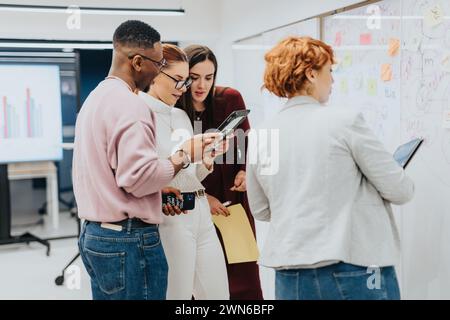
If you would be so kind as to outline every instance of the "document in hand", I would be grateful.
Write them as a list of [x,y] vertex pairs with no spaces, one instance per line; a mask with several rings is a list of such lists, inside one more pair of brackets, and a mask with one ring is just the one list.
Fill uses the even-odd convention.
[[257,244],[245,211],[241,204],[236,204],[227,208],[230,212],[230,216],[226,217],[221,215],[216,216],[212,216],[214,222],[221,234],[225,248],[227,259],[229,264],[248,262],[257,261],[259,254]]

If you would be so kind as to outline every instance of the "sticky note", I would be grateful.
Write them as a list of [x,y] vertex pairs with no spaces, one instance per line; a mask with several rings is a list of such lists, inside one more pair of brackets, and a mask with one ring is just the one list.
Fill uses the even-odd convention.
[[335,38],[334,46],[341,46],[342,44],[342,34],[341,32],[337,32]]
[[441,24],[444,20],[444,16],[445,16],[444,12],[439,4],[437,4],[434,6],[429,8],[425,11],[424,18],[426,26],[430,27],[431,28],[435,27]]
[[363,45],[368,45],[372,44],[372,35],[369,33],[365,34],[361,34],[360,37],[360,44]]
[[400,48],[400,41],[399,39],[391,38],[389,41],[389,47],[388,52],[391,57],[397,56],[399,52]]
[[345,55],[342,62],[343,67],[350,67],[352,65],[353,59],[352,55],[349,53]]
[[377,94],[377,80],[375,79],[369,79],[368,82],[368,95],[371,96],[376,96]]
[[342,79],[340,83],[340,89],[341,93],[346,94],[348,93],[348,80],[346,79]]
[[392,65],[390,64],[383,64],[381,67],[381,79],[386,82],[391,81],[392,79]]

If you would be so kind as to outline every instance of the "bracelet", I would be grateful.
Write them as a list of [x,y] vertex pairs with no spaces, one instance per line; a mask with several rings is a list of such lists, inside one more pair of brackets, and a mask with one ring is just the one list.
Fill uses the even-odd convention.
[[190,156],[189,156],[187,152],[182,149],[180,149],[176,151],[179,152],[183,153],[183,158],[184,158],[183,162],[183,166],[182,169],[185,169],[189,167],[191,162]]

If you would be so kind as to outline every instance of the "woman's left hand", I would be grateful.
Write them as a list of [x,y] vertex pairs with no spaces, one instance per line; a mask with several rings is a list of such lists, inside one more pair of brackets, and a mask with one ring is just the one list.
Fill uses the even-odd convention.
[[244,192],[246,191],[246,172],[242,170],[237,173],[237,174],[234,181],[234,186],[230,189],[231,191]]

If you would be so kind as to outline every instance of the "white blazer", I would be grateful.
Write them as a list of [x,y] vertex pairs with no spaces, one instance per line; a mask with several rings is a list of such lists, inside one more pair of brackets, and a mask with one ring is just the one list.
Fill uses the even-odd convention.
[[[413,198],[414,186],[412,181],[370,130],[360,113],[352,109],[323,106],[311,97],[298,96],[289,100],[279,113],[257,129],[279,129],[279,144],[256,143],[255,136],[249,138],[247,169],[247,189],[250,208],[256,220],[271,221],[259,264],[275,268],[290,268],[332,261],[338,261],[363,266],[390,266],[399,262],[399,238],[390,203],[403,204]],[[266,169],[269,162],[276,167],[276,151],[279,157],[278,171],[273,173]]]

